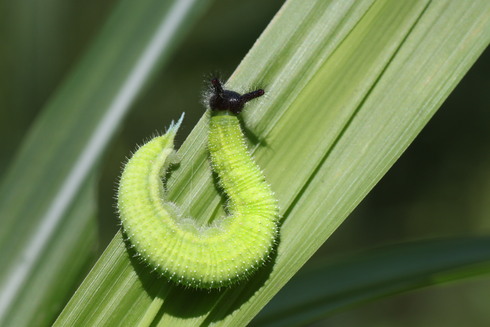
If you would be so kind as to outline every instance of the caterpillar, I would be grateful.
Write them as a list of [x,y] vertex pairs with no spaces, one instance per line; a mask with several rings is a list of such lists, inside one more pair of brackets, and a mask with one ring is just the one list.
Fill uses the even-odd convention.
[[248,278],[265,263],[271,252],[278,236],[278,205],[273,193],[263,174],[248,152],[237,115],[243,110],[245,103],[264,94],[264,90],[260,89],[242,95],[236,92],[224,89],[219,79],[212,79],[211,84],[211,94],[208,101],[210,111],[208,141],[208,148],[211,167],[218,177],[218,184],[226,195],[226,216],[211,226],[199,226],[191,219],[182,218],[177,205],[167,201],[163,184],[163,179],[169,166],[174,160],[173,141],[183,117],[176,123],[172,123],[166,134],[154,138],[139,148],[125,166],[121,176],[117,194],[117,205],[124,232],[137,253],[148,265],[171,281],[189,287],[206,289],[226,287]]

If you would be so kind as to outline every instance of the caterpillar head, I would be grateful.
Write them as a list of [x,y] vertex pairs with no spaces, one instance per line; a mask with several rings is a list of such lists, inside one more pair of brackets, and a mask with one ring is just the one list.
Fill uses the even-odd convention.
[[259,89],[242,95],[234,91],[228,90],[223,89],[222,83],[216,78],[211,80],[213,93],[211,95],[209,99],[209,104],[210,108],[214,111],[220,111],[227,110],[235,114],[239,114],[243,109],[245,103],[251,100],[261,96],[265,93],[263,89]]

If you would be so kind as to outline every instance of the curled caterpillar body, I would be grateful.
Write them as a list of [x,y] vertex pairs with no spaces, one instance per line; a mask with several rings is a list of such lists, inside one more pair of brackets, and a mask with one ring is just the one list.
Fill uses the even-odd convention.
[[[277,202],[259,167],[255,164],[247,149],[236,113],[243,108],[243,104],[253,98],[240,100],[235,92],[223,90],[218,80],[213,80],[214,93],[210,100],[212,111],[209,123],[208,146],[212,169],[217,174],[220,185],[227,196],[227,216],[216,226],[202,228],[189,221],[180,218],[173,204],[166,202],[162,181],[173,154],[173,140],[181,121],[171,126],[166,134],[155,138],[138,149],[123,169],[118,192],[118,206],[121,220],[126,234],[140,256],[151,266],[160,273],[176,283],[195,288],[218,288],[230,285],[246,278],[265,262],[273,248],[278,232],[277,222],[278,212]],[[226,103],[226,95],[219,91],[232,92],[234,97],[233,112]],[[212,101],[217,101],[224,109],[219,108]],[[263,91],[259,90],[255,97],[262,95]]]

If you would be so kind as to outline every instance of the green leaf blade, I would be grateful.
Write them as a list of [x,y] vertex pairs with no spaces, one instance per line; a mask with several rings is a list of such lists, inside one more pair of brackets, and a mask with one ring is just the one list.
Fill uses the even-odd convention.
[[474,238],[460,238],[413,242],[391,245],[342,257],[334,260],[323,259],[306,271],[302,271],[291,280],[254,320],[254,326],[264,326],[300,325],[331,314],[340,308],[359,303],[438,283],[444,283],[490,271],[490,241],[488,237]]

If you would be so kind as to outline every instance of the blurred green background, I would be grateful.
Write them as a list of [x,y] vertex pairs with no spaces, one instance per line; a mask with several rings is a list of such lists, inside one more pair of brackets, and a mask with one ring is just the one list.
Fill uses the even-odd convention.
[[[384,244],[433,237],[482,234],[490,230],[490,154],[488,150],[490,132],[490,54],[487,50],[402,157],[312,260],[322,255],[337,255]],[[185,110],[187,116],[176,143],[181,143],[204,111],[200,101],[206,75],[218,71],[225,77],[229,76],[280,7],[283,2],[257,0],[242,2],[219,0],[214,3],[196,25],[165,68],[141,96],[126,119],[126,123],[104,157],[99,186],[99,253],[103,250],[118,228],[113,196],[121,164],[136,146],[156,132],[160,132]],[[0,36],[3,44],[0,53],[0,132],[3,153],[0,159],[0,173],[5,171],[24,135],[44,105],[81,57],[113,8],[116,1],[4,1],[0,2]],[[487,308],[490,298],[490,278],[480,278],[418,291],[372,303],[333,316],[316,325],[379,326],[489,326],[490,318]]]

